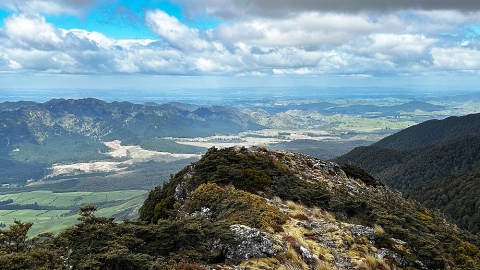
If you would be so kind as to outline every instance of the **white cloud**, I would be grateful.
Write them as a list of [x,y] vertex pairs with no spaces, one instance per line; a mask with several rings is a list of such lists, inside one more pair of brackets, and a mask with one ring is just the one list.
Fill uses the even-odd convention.
[[9,60],[9,63],[8,67],[13,70],[18,70],[22,68],[22,66],[17,62],[13,60]]
[[[4,20],[4,27],[0,29],[0,72],[29,72],[83,74],[119,74],[132,73],[151,74],[263,76],[270,75],[310,75],[323,74],[365,76],[411,74],[418,72],[463,72],[467,70],[480,70],[480,65],[476,59],[480,59],[478,32],[467,30],[466,25],[480,22],[480,13],[473,12],[466,14],[459,11],[403,11],[388,13],[347,13],[316,11],[308,11],[291,14],[283,18],[258,16],[249,21],[233,20],[208,30],[194,29],[162,10],[150,10],[145,13],[145,23],[159,39],[141,39],[119,40],[110,38],[103,33],[76,29],[60,29],[47,22],[45,18],[37,13],[20,13],[12,15]],[[94,1],[68,1],[68,7],[94,5]],[[62,1],[38,1],[57,4]],[[3,5],[14,2],[4,0]]]
[[186,51],[199,51],[208,49],[210,46],[208,42],[200,38],[198,30],[190,28],[179,22],[177,18],[169,15],[165,12],[161,10],[156,10],[147,12],[146,17],[146,22],[149,27],[165,41],[171,46]]
[[445,70],[457,70],[470,71],[474,70],[479,71],[480,69],[480,51],[466,48],[460,48],[433,48],[431,53],[432,53],[434,67],[438,70],[442,71]]
[[9,37],[10,42],[19,47],[32,48],[46,50],[52,50],[59,45],[61,41],[58,30],[54,28],[54,26],[45,22],[45,18],[40,16],[33,16],[22,14],[14,15],[8,18],[4,22],[5,27],[4,30],[5,34]]
[[214,33],[222,40],[230,42],[242,42],[265,46],[308,46],[339,45],[355,37],[382,30],[384,26],[384,22],[373,22],[365,15],[357,15],[312,13],[310,12],[284,20],[278,19],[257,19],[252,21],[235,23],[233,24],[220,26]]

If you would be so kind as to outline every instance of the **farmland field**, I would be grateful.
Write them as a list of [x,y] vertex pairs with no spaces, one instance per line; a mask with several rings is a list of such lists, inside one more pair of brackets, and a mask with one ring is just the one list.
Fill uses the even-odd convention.
[[[126,218],[136,218],[136,214],[146,197],[147,191],[143,190],[128,190],[104,192],[74,192],[56,193],[51,191],[41,190],[7,194],[0,194],[0,202],[11,199],[14,201],[9,205],[15,205],[18,209],[8,210],[0,210],[0,222],[7,225],[12,224],[14,219],[24,222],[33,222],[34,224],[29,232],[30,235],[34,235],[44,232],[51,232],[56,233],[69,226],[73,225],[77,222],[78,214],[78,208],[82,205],[89,203],[98,205],[99,209],[97,215],[102,216],[115,217],[119,220]],[[34,204],[38,205],[41,210],[35,209],[20,209]],[[51,209],[46,208],[51,207]]]

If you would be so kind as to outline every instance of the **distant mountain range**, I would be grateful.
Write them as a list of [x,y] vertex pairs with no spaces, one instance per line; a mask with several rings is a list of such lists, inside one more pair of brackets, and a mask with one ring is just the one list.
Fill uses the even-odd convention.
[[[24,183],[29,179],[40,179],[47,174],[47,168],[56,163],[72,163],[111,159],[104,154],[109,150],[102,142],[118,139],[125,145],[134,145],[147,146],[153,150],[158,150],[155,139],[169,137],[181,137],[185,138],[200,137],[222,134],[226,135],[237,134],[243,131],[253,131],[267,128],[294,129],[328,125],[319,117],[308,117],[312,110],[322,114],[357,112],[361,114],[374,111],[386,114],[398,115],[402,110],[435,110],[443,107],[423,102],[412,102],[394,106],[375,106],[359,107],[355,105],[345,107],[326,102],[268,107],[255,107],[201,106],[176,102],[161,104],[151,102],[144,104],[136,104],[128,102],[113,102],[109,103],[88,97],[87,99],[56,99],[41,103],[26,101],[0,103],[0,184],[11,183]],[[359,140],[336,145],[329,142],[316,146],[304,141],[294,140],[284,148],[314,154],[318,157],[330,158],[346,151],[356,145],[365,145],[365,141]],[[293,113],[286,114],[281,112],[288,110]]]
[[407,103],[399,105],[389,106],[362,105],[353,105],[342,107],[338,107],[338,106],[326,109],[327,112],[334,113],[350,114],[373,113],[378,113],[385,116],[396,116],[401,114],[401,112],[413,112],[417,110],[428,112],[439,111],[445,109],[445,106],[433,105],[429,103],[420,101],[412,101]]
[[478,172],[480,165],[480,113],[457,117],[451,117],[441,120],[431,120],[411,127],[389,136],[370,146],[357,147],[348,153],[333,160],[339,163],[351,163],[362,167],[384,181],[390,186],[400,190],[428,206],[442,211],[464,228],[476,233],[480,232],[480,178]]
[[236,134],[245,130],[255,130],[265,128],[256,123],[249,115],[234,107],[208,106],[199,106],[175,103],[169,104],[149,104],[143,105],[124,102],[115,102],[109,103],[95,99],[89,98],[77,100],[56,99],[44,103],[22,102],[10,102],[0,103],[0,161],[0,184],[5,183],[25,182],[29,178],[40,178],[46,173],[45,169],[50,165],[56,163],[89,161],[110,158],[103,154],[109,149],[101,142],[119,139],[125,144],[132,143],[138,145],[153,138],[170,137],[189,137],[208,136],[218,134]]

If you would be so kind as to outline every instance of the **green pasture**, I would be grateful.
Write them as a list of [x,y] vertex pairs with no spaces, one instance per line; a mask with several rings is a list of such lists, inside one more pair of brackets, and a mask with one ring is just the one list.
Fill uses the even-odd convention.
[[50,232],[57,233],[69,226],[73,225],[77,222],[78,214],[77,210],[81,205],[88,204],[95,204],[99,206],[97,216],[116,217],[136,217],[138,209],[143,203],[148,191],[140,190],[129,190],[105,192],[74,192],[56,193],[51,191],[41,190],[7,194],[0,194],[0,201],[12,199],[14,204],[25,205],[36,203],[41,206],[52,206],[65,208],[65,210],[37,210],[29,209],[7,210],[0,210],[0,222],[8,225],[13,223],[14,218],[23,222],[34,222],[29,234],[34,235],[44,232]]

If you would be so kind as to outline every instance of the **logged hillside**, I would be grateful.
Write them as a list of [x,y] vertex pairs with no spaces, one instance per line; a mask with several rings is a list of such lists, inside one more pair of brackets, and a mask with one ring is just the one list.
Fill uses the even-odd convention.
[[480,269],[479,239],[464,232],[429,210],[414,201],[406,200],[358,167],[352,166],[343,167],[301,154],[255,149],[236,148],[218,149],[212,148],[198,161],[184,168],[167,182],[151,191],[140,211],[140,220],[116,222],[111,218],[96,217],[97,206],[82,206],[78,224],[68,228],[57,235],[46,234],[28,239],[26,234],[32,224],[17,221],[7,229],[0,229],[0,263],[4,269],[58,269],[62,268],[83,269],[223,269],[227,270],[240,269],[384,269]]
[[[125,102],[115,102],[109,103],[95,99],[90,99],[72,100],[57,99],[42,103],[23,102],[9,103],[0,103],[0,161],[0,184],[7,183],[23,183],[30,178],[39,179],[46,175],[46,168],[55,163],[67,163],[86,162],[94,160],[104,160],[110,158],[103,154],[110,149],[101,142],[116,139],[120,139],[124,143],[128,143],[145,146],[150,149],[159,145],[158,137],[190,137],[237,133],[244,130],[255,130],[263,127],[252,122],[250,117],[239,110],[231,107],[209,106],[205,107],[181,104],[166,104],[160,105],[154,104],[142,105]],[[199,147],[198,152],[204,152]]]
[[466,174],[453,176],[428,184],[415,187],[407,191],[405,195],[415,199],[431,209],[437,209],[447,216],[462,228],[476,234],[480,235],[480,171],[477,170],[474,172]]

